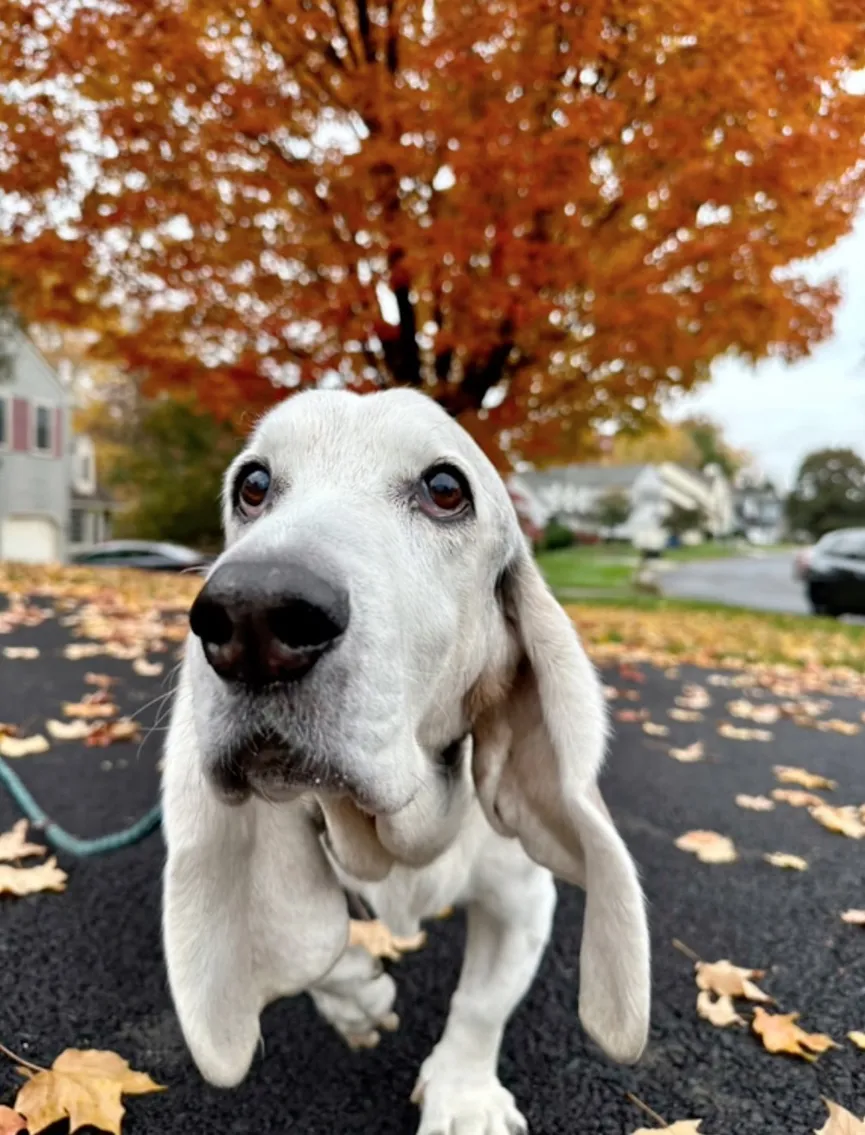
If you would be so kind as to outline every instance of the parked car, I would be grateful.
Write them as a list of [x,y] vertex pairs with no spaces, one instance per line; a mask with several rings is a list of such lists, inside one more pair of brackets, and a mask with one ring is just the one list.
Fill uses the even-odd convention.
[[844,614],[865,614],[865,528],[835,530],[822,537],[813,547],[803,565],[804,581],[810,605],[814,613],[834,617]]
[[119,567],[151,571],[176,572],[201,570],[213,561],[213,557],[175,543],[126,540],[114,540],[95,546],[85,551],[74,554],[69,560],[73,564],[82,566]]

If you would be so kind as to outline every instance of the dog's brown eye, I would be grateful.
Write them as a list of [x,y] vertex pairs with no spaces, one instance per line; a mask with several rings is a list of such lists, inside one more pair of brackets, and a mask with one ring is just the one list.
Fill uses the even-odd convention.
[[254,465],[242,471],[238,481],[238,502],[245,513],[253,513],[263,505],[267,497],[271,483],[271,475],[264,466]]
[[466,481],[461,472],[450,466],[438,466],[429,470],[422,476],[421,505],[428,514],[440,517],[457,515],[465,510],[470,504],[470,492]]

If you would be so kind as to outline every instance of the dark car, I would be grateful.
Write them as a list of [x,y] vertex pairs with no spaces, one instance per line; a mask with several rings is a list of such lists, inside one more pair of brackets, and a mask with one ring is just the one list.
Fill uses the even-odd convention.
[[201,570],[212,562],[213,557],[174,543],[125,540],[116,540],[95,546],[86,551],[74,554],[69,558],[72,564],[83,566],[121,567],[152,571],[176,572]]
[[823,536],[813,547],[803,565],[803,576],[809,601],[814,614],[834,616],[845,614],[865,614],[865,528],[835,530]]

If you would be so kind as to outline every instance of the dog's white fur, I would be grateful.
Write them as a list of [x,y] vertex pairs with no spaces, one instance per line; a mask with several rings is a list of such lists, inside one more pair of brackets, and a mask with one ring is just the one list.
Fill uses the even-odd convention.
[[[525,1127],[513,1099],[497,1079],[498,1054],[506,1022],[532,982],[550,933],[556,895],[551,872],[586,889],[579,1010],[587,1031],[614,1060],[635,1062],[646,1042],[649,1011],[649,949],[643,899],[634,865],[604,806],[596,783],[606,747],[607,717],[599,681],[566,614],[548,591],[531,557],[503,482],[473,440],[436,405],[419,393],[393,391],[365,396],[333,391],[298,394],[266,415],[225,478],[226,549],[215,565],[293,558],[347,583],[352,617],[344,641],[302,680],[277,693],[253,696],[224,684],[208,666],[197,638],[188,641],[167,742],[163,789],[168,854],[164,891],[164,936],[170,986],[187,1043],[204,1078],[217,1085],[234,1086],[247,1074],[259,1037],[259,1014],[272,999],[308,990],[323,1015],[353,1044],[375,1043],[380,1028],[394,1028],[394,982],[364,951],[347,947],[348,915],[343,886],[359,892],[395,933],[408,934],[447,905],[466,905],[468,936],[463,968],[442,1038],[420,1071],[415,1098],[422,1108],[420,1135],[507,1135]],[[276,763],[262,772],[255,794],[238,805],[220,797],[208,776],[215,760],[261,727],[284,738],[292,753],[303,755],[305,790]],[[417,509],[413,490],[425,468],[444,460],[464,470],[475,498],[471,517],[439,523]],[[251,456],[268,462],[273,478],[272,500],[262,517],[245,522],[232,510],[230,489],[237,472]],[[460,737],[463,758],[444,772],[438,756]]]

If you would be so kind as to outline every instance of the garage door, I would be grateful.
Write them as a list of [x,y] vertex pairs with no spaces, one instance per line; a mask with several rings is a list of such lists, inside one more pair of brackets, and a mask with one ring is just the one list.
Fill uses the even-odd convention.
[[37,517],[9,517],[4,519],[0,528],[0,555],[3,559],[29,563],[46,563],[58,560],[58,542],[56,525],[50,519]]

